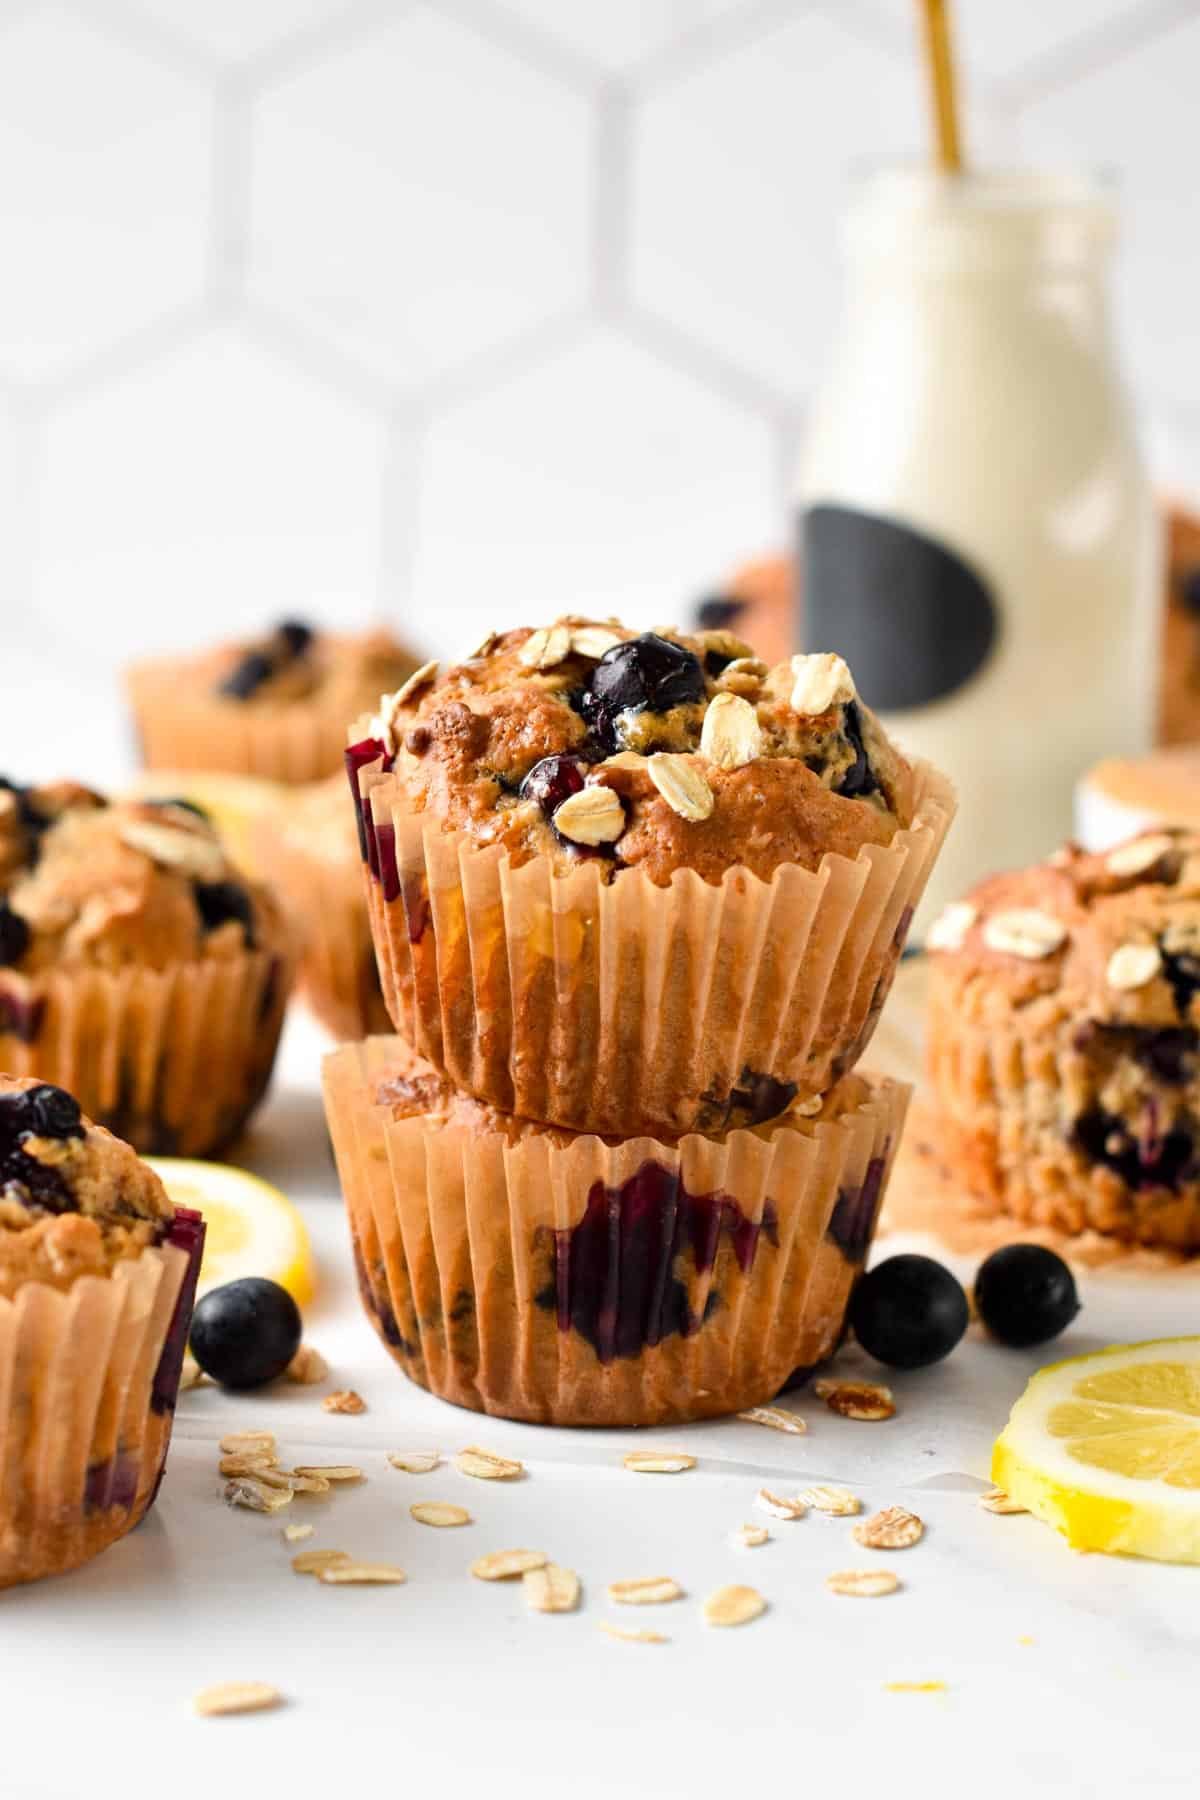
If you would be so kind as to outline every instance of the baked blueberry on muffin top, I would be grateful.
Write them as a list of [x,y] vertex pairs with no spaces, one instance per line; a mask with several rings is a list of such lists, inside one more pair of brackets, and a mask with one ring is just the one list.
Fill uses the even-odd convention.
[[507,852],[514,865],[545,855],[566,868],[585,855],[597,859],[604,881],[633,866],[661,886],[683,867],[714,883],[738,864],[765,879],[783,863],[814,870],[827,850],[854,857],[865,844],[886,844],[912,820],[911,770],[857,694],[849,670],[836,655],[799,656],[770,669],[727,630],[634,632],[569,616],[546,628],[493,634],[472,657],[441,674],[429,663],[361,725],[364,743],[352,752],[352,767],[376,746],[389,760],[406,803]]
[[384,630],[358,635],[322,633],[300,619],[279,622],[256,640],[222,646],[196,661],[194,668],[216,697],[244,706],[279,707],[316,698],[344,704],[348,718],[382,687],[401,680],[413,669],[413,658]]

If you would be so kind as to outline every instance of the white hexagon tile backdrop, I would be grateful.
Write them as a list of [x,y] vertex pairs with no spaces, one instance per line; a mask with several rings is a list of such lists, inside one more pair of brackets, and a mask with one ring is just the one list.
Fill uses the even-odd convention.
[[[924,149],[923,99],[905,0],[0,0],[0,641],[10,756],[53,692],[102,691],[134,650],[187,644],[289,612],[344,622],[390,614],[432,652],[452,648],[501,620],[542,617],[569,603],[651,623],[678,614],[740,560],[785,541],[790,481],[807,400],[827,358],[841,289],[835,227],[857,164]],[[959,0],[972,146],[985,155],[1112,167],[1122,196],[1123,238],[1117,283],[1123,338],[1160,480],[1200,486],[1200,366],[1192,353],[1200,263],[1188,146],[1200,53],[1200,0]],[[61,707],[64,766],[121,773],[115,701],[113,747],[71,742],[70,705]]]

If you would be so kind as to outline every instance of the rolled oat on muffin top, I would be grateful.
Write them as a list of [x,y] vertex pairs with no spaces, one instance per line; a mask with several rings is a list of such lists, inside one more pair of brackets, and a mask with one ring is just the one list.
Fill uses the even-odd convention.
[[604,882],[635,866],[660,886],[685,867],[712,883],[738,865],[767,880],[781,864],[816,869],[826,851],[854,857],[864,845],[885,845],[912,821],[912,771],[858,696],[848,667],[835,655],[798,656],[769,670],[746,643],[726,631],[634,633],[619,625],[570,615],[544,628],[493,634],[474,656],[442,673],[429,663],[355,730],[383,748],[407,805],[507,851],[514,866],[543,855],[564,869],[594,857]]

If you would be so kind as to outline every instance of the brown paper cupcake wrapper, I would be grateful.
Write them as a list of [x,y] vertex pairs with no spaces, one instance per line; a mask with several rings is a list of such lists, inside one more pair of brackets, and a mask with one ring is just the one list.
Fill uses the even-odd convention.
[[255,836],[256,862],[283,898],[301,941],[300,977],[301,993],[320,1021],[338,1040],[356,1040],[391,1028],[382,993],[359,866],[355,859],[341,864],[303,850],[270,820],[262,820]]
[[133,967],[114,972],[87,968],[28,977],[0,970],[0,1069],[13,1076],[40,1078],[69,1090],[86,1114],[144,1153],[203,1156],[220,1148],[234,1137],[262,1096],[271,1073],[293,971],[288,957],[263,951],[179,966],[162,972]]
[[866,846],[855,860],[827,853],[816,872],[784,866],[767,883],[737,868],[714,886],[683,870],[663,889],[631,870],[606,887],[592,861],[557,877],[545,857],[514,868],[506,854],[406,811],[378,765],[356,771],[363,805],[368,898],[385,999],[395,1028],[461,1088],[504,1111],[608,1135],[708,1133],[777,1116],[793,1097],[824,1093],[857,1061],[872,1035],[917,905],[956,808],[953,788],[930,764],[915,765],[913,823],[886,847]]
[[342,769],[347,721],[341,710],[305,700],[277,707],[238,703],[180,691],[180,671],[147,665],[127,672],[127,689],[133,712],[142,762],[147,769],[218,771],[255,776],[290,784],[317,782]]
[[187,1224],[165,1245],[117,1266],[110,1277],[83,1276],[65,1293],[39,1282],[26,1283],[13,1299],[0,1299],[0,1588],[67,1571],[94,1557],[138,1523],[154,1499],[163,1471],[203,1241],[198,1215],[186,1214]]
[[631,1426],[719,1415],[764,1402],[833,1354],[843,1333],[846,1309],[869,1244],[911,1091],[901,1083],[862,1080],[861,1102],[830,1121],[732,1132],[719,1141],[690,1134],[670,1147],[648,1137],[615,1144],[583,1135],[564,1145],[554,1135],[529,1131],[517,1140],[419,1117],[397,1120],[374,1100],[379,1076],[396,1054],[395,1039],[341,1048],[324,1061],[327,1114],[348,1212],[363,1302],[385,1345],[412,1379],[455,1404],[511,1418],[557,1424]]

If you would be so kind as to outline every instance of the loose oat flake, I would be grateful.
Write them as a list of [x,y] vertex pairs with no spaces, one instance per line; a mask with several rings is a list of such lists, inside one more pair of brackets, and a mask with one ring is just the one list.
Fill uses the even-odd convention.
[[231,1477],[251,1474],[257,1475],[267,1470],[272,1470],[277,1467],[278,1459],[273,1452],[259,1452],[251,1453],[239,1452],[221,1456],[218,1463],[218,1471],[222,1476]]
[[323,1410],[337,1414],[357,1415],[366,1411],[366,1403],[355,1390],[338,1390],[324,1397],[322,1404]]
[[532,1611],[547,1613],[564,1613],[574,1611],[578,1606],[580,1595],[579,1576],[573,1571],[553,1563],[547,1563],[540,1567],[524,1571],[522,1580],[526,1605]]
[[876,1513],[854,1526],[852,1535],[861,1546],[876,1549],[901,1549],[914,1546],[924,1535],[924,1524],[920,1518],[900,1506],[892,1506]]
[[232,1453],[274,1453],[277,1447],[276,1435],[269,1431],[232,1432],[219,1440],[219,1449],[223,1452]]
[[817,1484],[804,1491],[801,1497],[806,1504],[819,1512],[832,1516],[851,1516],[861,1512],[861,1500],[848,1489],[830,1485]]
[[891,1390],[883,1384],[864,1382],[838,1382],[821,1395],[830,1410],[845,1418],[862,1421],[879,1421],[889,1419],[895,1415],[896,1408]]
[[726,1627],[739,1626],[752,1621],[765,1612],[767,1604],[762,1595],[750,1586],[730,1585],[718,1589],[705,1600],[703,1608],[703,1616],[706,1623],[713,1626]]
[[229,1505],[267,1513],[276,1512],[291,1504],[295,1491],[289,1486],[282,1488],[268,1486],[256,1476],[244,1476],[228,1480],[224,1490],[224,1499]]
[[979,1496],[979,1505],[993,1514],[1005,1515],[1025,1513],[1028,1509],[999,1488],[994,1487]]
[[498,1581],[512,1579],[548,1565],[550,1560],[544,1552],[525,1549],[493,1551],[475,1560],[470,1567],[471,1576],[484,1581]]
[[755,1503],[758,1508],[774,1517],[787,1520],[795,1520],[803,1518],[807,1510],[804,1498],[780,1496],[763,1487],[756,1494]]
[[286,1378],[292,1383],[302,1385],[315,1385],[325,1380],[328,1376],[328,1366],[323,1356],[313,1346],[302,1344],[285,1371]]
[[284,1542],[290,1544],[305,1541],[315,1533],[315,1526],[309,1523],[293,1523],[285,1526],[282,1530],[281,1536]]
[[451,1528],[464,1526],[472,1522],[471,1515],[467,1508],[451,1503],[431,1501],[414,1503],[410,1508],[410,1514],[415,1521],[435,1528]]
[[389,1452],[387,1459],[392,1467],[411,1474],[425,1474],[433,1471],[440,1464],[440,1454],[435,1451]]
[[291,1565],[294,1571],[299,1574],[317,1574],[326,1567],[349,1563],[354,1560],[347,1552],[341,1550],[317,1548],[301,1552],[292,1558]]
[[296,1467],[292,1473],[296,1477],[307,1477],[322,1480],[327,1484],[356,1481],[363,1479],[362,1469],[352,1465],[310,1465]]
[[827,1589],[836,1594],[853,1597],[881,1597],[897,1591],[900,1586],[899,1579],[890,1570],[844,1570],[830,1575],[826,1582]]
[[601,1622],[600,1629],[608,1636],[619,1641],[642,1644],[663,1644],[670,1641],[665,1635],[654,1630],[620,1627],[607,1622]]
[[192,1698],[193,1711],[201,1716],[220,1716],[272,1709],[282,1704],[283,1697],[279,1690],[269,1684],[261,1682],[230,1681],[213,1685],[201,1690]]
[[455,1467],[463,1474],[477,1479],[494,1480],[510,1480],[518,1478],[525,1472],[523,1462],[493,1453],[476,1446],[469,1446],[455,1457]]
[[688,1454],[652,1451],[640,1451],[627,1454],[623,1460],[623,1466],[633,1472],[663,1474],[674,1474],[694,1469],[698,1463],[696,1457]]
[[683,1597],[684,1590],[672,1577],[658,1577],[628,1578],[609,1583],[607,1589],[609,1599],[616,1603],[628,1605],[640,1605],[663,1604]]
[[346,1561],[328,1564],[317,1573],[320,1583],[331,1585],[397,1585],[406,1582],[406,1573],[398,1566],[382,1563]]
[[767,1405],[750,1408],[737,1414],[738,1419],[789,1434],[802,1435],[807,1432],[807,1422],[803,1417],[786,1409],[774,1406]]

